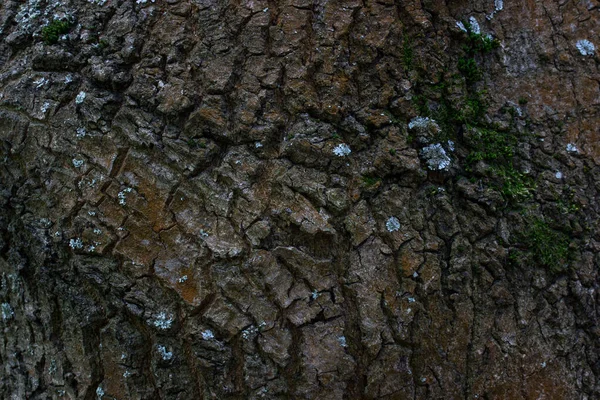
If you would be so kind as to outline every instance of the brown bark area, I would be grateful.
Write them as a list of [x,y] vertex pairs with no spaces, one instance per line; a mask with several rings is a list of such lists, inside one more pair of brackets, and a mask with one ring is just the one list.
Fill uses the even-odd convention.
[[[389,1],[66,0],[10,1],[0,3],[0,364],[0,398],[117,399],[600,399],[599,252],[598,232],[600,85],[598,50],[580,49],[584,39],[600,47],[599,2]],[[481,122],[500,131],[523,133],[513,156],[515,168],[536,184],[531,197],[511,204],[484,162],[469,166],[468,156],[476,144],[469,123],[409,128],[409,122],[422,115],[418,99],[426,99],[433,118],[448,101],[459,102],[480,92],[489,106]],[[532,228],[532,214],[544,216],[554,230],[569,235],[569,265],[554,273],[533,256],[516,263],[511,254],[530,254],[522,234]],[[466,36],[455,23],[476,18],[483,34],[497,38],[499,47],[474,59],[483,73],[477,82],[467,82],[458,67]],[[70,30],[54,44],[44,42],[42,26],[60,18],[72,20]],[[435,160],[426,149],[437,144],[445,156]]]

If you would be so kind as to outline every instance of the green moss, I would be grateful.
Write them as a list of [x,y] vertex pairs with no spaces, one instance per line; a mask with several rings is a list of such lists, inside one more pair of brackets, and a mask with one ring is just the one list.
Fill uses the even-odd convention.
[[[513,206],[531,198],[535,190],[534,180],[529,176],[518,171],[514,164],[516,151],[523,139],[513,124],[501,131],[486,118],[488,111],[487,91],[483,90],[476,90],[474,84],[482,79],[483,71],[478,63],[485,55],[499,46],[499,42],[495,39],[472,32],[470,24],[463,22],[467,30],[461,41],[461,54],[456,64],[459,74],[444,69],[434,84],[424,84],[413,98],[413,103],[420,116],[434,118],[441,130],[432,140],[438,142],[453,140],[463,149],[458,153],[464,163],[467,175],[487,186],[496,189]],[[479,161],[484,161],[487,166],[487,170],[474,173],[473,168]],[[506,112],[516,114],[516,110],[507,107]]]
[[478,65],[476,61],[473,57],[461,57],[458,61],[457,68],[465,78],[465,79],[468,84],[472,84],[482,79],[482,72]]
[[481,160],[488,162],[498,162],[508,164],[513,156],[517,145],[519,141],[517,136],[509,132],[499,132],[492,129],[480,127],[472,127],[472,137],[470,141],[471,151],[467,157],[467,167]]
[[513,166],[513,158],[520,140],[516,134],[510,131],[506,132],[501,132],[488,128],[479,127],[477,128],[471,128],[471,136],[469,142],[470,151],[466,159],[466,166],[467,170],[471,169],[473,165],[479,161],[483,161],[490,166],[490,171],[494,177],[490,182],[491,186],[499,190],[505,199],[513,204],[519,203],[532,197],[535,190],[535,185],[533,179],[527,175],[520,172]]
[[98,43],[98,48],[101,50],[109,47],[109,42],[108,41],[104,39],[100,39]]
[[43,41],[47,44],[53,44],[57,43],[60,36],[68,33],[72,25],[70,21],[64,20],[54,19],[46,26],[42,30],[42,37]]
[[548,268],[553,273],[559,273],[564,271],[568,266],[570,255],[570,240],[568,235],[564,233],[551,228],[542,218],[533,218],[528,221],[526,230],[519,238],[527,248],[526,252],[530,259],[538,265]]
[[367,186],[374,186],[381,182],[381,178],[377,177],[367,176],[369,175],[363,175],[362,178],[363,183]]
[[187,140],[187,144],[190,148],[194,149],[201,148],[206,148],[206,143],[203,141],[197,141],[196,139],[192,138],[191,138]]
[[535,186],[533,180],[528,176],[519,172],[511,166],[501,168],[497,170],[501,180],[501,184],[500,191],[505,198],[513,204],[517,204],[521,202],[529,199],[532,197],[535,190]]
[[478,53],[485,54],[490,52],[499,47],[500,43],[498,40],[493,38],[472,32],[470,24],[466,23],[465,26],[467,30],[467,37],[465,42],[463,46],[463,50],[468,54],[473,55]]
[[482,79],[482,72],[475,58],[478,55],[484,55],[499,47],[499,41],[490,37],[479,34],[473,32],[469,23],[464,23],[467,32],[462,47],[465,54],[464,56],[459,58],[457,66],[458,69],[465,78],[467,84],[472,84]]
[[420,116],[426,117],[430,115],[429,105],[429,101],[427,97],[421,94],[417,94],[412,97],[412,102],[418,112]]

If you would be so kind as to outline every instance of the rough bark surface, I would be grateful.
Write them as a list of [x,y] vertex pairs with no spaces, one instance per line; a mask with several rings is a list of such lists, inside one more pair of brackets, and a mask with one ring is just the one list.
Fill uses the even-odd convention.
[[[274,0],[3,0],[0,5],[0,363],[0,399],[600,399],[600,235],[598,231],[600,164],[600,3],[595,0],[506,1]],[[53,38],[50,30],[60,20],[66,25]]]

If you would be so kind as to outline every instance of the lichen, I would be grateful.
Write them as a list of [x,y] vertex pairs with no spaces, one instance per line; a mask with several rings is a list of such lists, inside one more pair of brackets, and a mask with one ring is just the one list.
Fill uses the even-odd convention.
[[568,143],[566,147],[566,151],[569,152],[574,153],[578,153],[579,151],[575,144],[573,143]]
[[214,335],[212,331],[211,330],[207,330],[202,332],[201,333],[202,339],[205,340],[210,340],[214,339]]
[[8,303],[2,303],[0,307],[1,316],[4,321],[14,318],[14,312],[10,304]]
[[348,155],[352,152],[351,151],[350,147],[346,144],[344,143],[340,143],[342,144],[339,144],[333,149],[333,153],[337,156],[339,157],[343,157]]
[[86,97],[86,93],[84,91],[80,91],[77,96],[76,95],[75,102],[77,104],[82,104]]
[[469,19],[470,28],[472,32],[479,35],[481,32],[480,26],[478,22],[475,17],[471,16]]
[[34,81],[33,82],[33,83],[37,89],[38,89],[44,86],[48,81],[46,78],[42,77],[41,77]]
[[242,331],[242,337],[246,340],[250,339],[252,336],[258,333],[258,328],[253,325],[250,326]]
[[165,346],[161,345],[157,345],[157,350],[163,360],[171,360],[173,357],[173,353],[168,351],[167,350]]
[[580,53],[584,56],[591,56],[595,54],[595,45],[587,39],[583,39],[576,42],[576,46]]
[[423,148],[420,153],[425,160],[429,169],[432,170],[447,170],[451,163],[451,159],[447,156],[446,152],[440,143],[432,144]]
[[70,239],[69,246],[74,250],[83,248],[83,242],[81,238],[73,238],[75,239]]
[[400,224],[399,219],[394,216],[390,216],[386,223],[386,227],[389,232],[394,232],[399,230],[400,228]]
[[172,317],[167,315],[168,314],[164,312],[160,312],[156,317],[153,323],[155,327],[159,328],[160,329],[165,330],[170,328],[173,322],[173,321]]
[[408,127],[410,129],[423,130],[428,129],[432,127],[437,127],[437,125],[436,121],[428,117],[423,117],[419,116],[414,118],[409,122]]
[[127,187],[118,193],[117,196],[119,200],[119,204],[122,205],[126,205],[126,194],[131,192],[132,190],[132,188]]

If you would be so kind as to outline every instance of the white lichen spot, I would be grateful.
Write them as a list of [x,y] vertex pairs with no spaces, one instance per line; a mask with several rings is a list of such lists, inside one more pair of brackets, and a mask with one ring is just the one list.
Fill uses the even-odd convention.
[[464,22],[458,21],[457,20],[456,25],[457,27],[464,32],[467,32],[467,30],[463,23]]
[[119,204],[122,205],[126,205],[126,194],[131,192],[132,190],[132,188],[127,187],[118,193],[117,196],[119,200]]
[[547,364],[545,361],[540,364],[542,368],[544,368],[548,365]]
[[454,141],[450,140],[448,140],[447,145],[448,143],[448,147],[450,151],[455,151],[455,145]]
[[51,106],[49,102],[44,102],[40,109],[42,113],[46,113],[50,107]]
[[83,248],[83,243],[81,239],[82,238],[73,238],[75,239],[70,239],[69,246],[70,247],[74,250]]
[[125,378],[129,378],[127,377],[131,376],[131,372],[127,370],[123,373],[123,377]]
[[35,20],[42,15],[42,11],[43,9],[41,0],[28,0],[28,1],[23,3],[23,4],[14,18],[20,28],[27,32],[31,31],[40,23]]
[[212,331],[211,330],[207,330],[202,332],[201,333],[202,339],[207,341],[210,340],[214,339],[214,335]]
[[105,393],[102,387],[99,385],[96,390],[96,392],[97,398],[101,399],[105,394]]
[[48,373],[50,374],[54,374],[57,370],[57,364],[55,359],[51,359],[50,365],[48,369]]
[[311,293],[311,297],[313,300],[317,299],[317,298],[319,295],[318,291],[316,289]]
[[89,245],[86,249],[87,252],[94,252],[96,248],[96,246],[94,245]]
[[33,82],[33,83],[38,89],[44,86],[48,81],[46,78],[42,77]]
[[242,331],[242,337],[246,340],[250,339],[253,336],[257,334],[259,330],[258,329],[256,326],[252,325],[249,326],[249,327]]
[[84,91],[80,91],[78,95],[76,96],[75,101],[76,104],[80,104],[84,101],[86,97],[86,93]]
[[573,143],[568,143],[566,147],[566,150],[567,152],[578,153],[579,151],[575,144]]
[[563,175],[561,171],[557,171],[555,174],[556,179],[562,179],[563,177]]
[[451,159],[447,155],[444,149],[441,144],[438,143],[427,146],[422,149],[420,153],[422,157],[426,160],[427,165],[430,170],[447,170],[451,163]]
[[580,53],[584,56],[591,56],[595,54],[595,45],[587,39],[582,39],[584,40],[579,40],[576,42],[576,46]]
[[98,235],[102,234],[102,230],[98,228],[95,228],[93,231],[94,234]]
[[478,23],[478,22],[475,17],[471,16],[469,19],[469,21],[470,27],[472,32],[476,34],[481,34],[481,31],[480,26]]
[[503,0],[495,0],[495,11],[501,11],[503,8]]
[[201,237],[205,238],[209,236],[209,233],[202,229],[200,229],[199,233]]
[[333,153],[337,156],[339,157],[343,157],[348,155],[352,152],[351,151],[350,147],[346,144],[344,143],[340,143],[342,144],[339,144],[333,149]]
[[173,322],[173,321],[172,317],[167,315],[168,314],[164,312],[160,312],[156,317],[154,321],[154,326],[160,329],[165,330],[170,328]]
[[170,360],[173,358],[173,354],[174,353],[167,351],[166,347],[161,345],[157,345],[157,349],[160,355],[163,360]]
[[71,74],[69,74],[65,76],[64,83],[67,84],[71,83],[73,80],[73,78]]
[[14,318],[14,312],[10,304],[8,303],[2,303],[0,307],[1,316],[4,321]]
[[400,228],[400,224],[399,219],[394,216],[390,216],[386,223],[386,227],[389,232],[394,232],[399,230]]
[[81,138],[85,137],[87,133],[85,128],[81,127],[76,129],[76,136],[77,138]]
[[414,303],[416,301],[415,298],[411,297],[409,297],[408,300],[409,303]]
[[415,271],[412,276],[414,277],[412,278],[418,278],[419,275],[417,271]]
[[340,336],[339,338],[338,336],[338,341],[341,346],[343,347],[347,347],[347,342],[345,336]]
[[183,275],[182,277],[178,279],[179,284],[180,283],[183,283],[187,281],[188,280],[188,276],[187,275]]
[[74,159],[76,158],[72,159],[73,166],[76,168],[81,168],[84,164],[84,160],[80,159]]
[[414,118],[409,122],[408,127],[409,129],[424,130],[428,129],[432,127],[436,127],[438,126],[435,120],[432,119],[428,117],[423,117],[419,116]]

